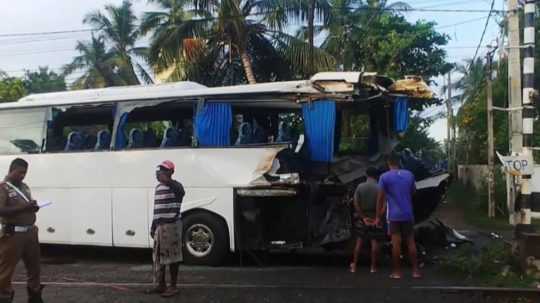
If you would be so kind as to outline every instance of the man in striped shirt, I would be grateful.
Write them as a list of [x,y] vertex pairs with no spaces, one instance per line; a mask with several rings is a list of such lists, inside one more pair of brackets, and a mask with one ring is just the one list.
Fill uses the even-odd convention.
[[[183,259],[182,252],[182,236],[181,205],[185,192],[182,184],[172,179],[175,168],[174,164],[170,161],[164,161],[158,167],[156,174],[157,179],[159,183],[156,188],[155,195],[153,218],[151,229],[151,235],[154,240],[153,258],[154,266],[154,288],[148,290],[148,293],[158,293],[165,297],[171,297],[179,293],[176,286],[179,266]],[[166,265],[169,266],[170,276],[171,280],[168,288],[165,279]]]

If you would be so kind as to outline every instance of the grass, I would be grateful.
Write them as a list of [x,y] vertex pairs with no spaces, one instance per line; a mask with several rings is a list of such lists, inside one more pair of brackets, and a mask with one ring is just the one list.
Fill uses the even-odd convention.
[[478,286],[500,287],[523,288],[529,288],[535,283],[535,279],[522,273],[519,266],[511,252],[511,247],[502,241],[498,241],[490,244],[483,248],[479,251],[475,251],[472,245],[466,245],[459,248],[451,254],[442,258],[441,265],[443,270],[462,279],[470,281]]
[[490,219],[487,214],[487,201],[486,197],[469,187],[465,186],[460,183],[454,183],[450,188],[448,192],[448,200],[456,205],[463,210],[464,215],[464,219],[467,224],[482,230],[495,231],[509,231],[514,228],[509,224],[507,215],[497,214],[496,218]]
[[[510,245],[502,241],[495,240],[483,247],[479,248],[472,245],[463,245],[442,258],[441,263],[443,270],[460,278],[468,280],[479,286],[527,288],[535,283],[535,278],[523,274]],[[450,188],[448,194],[449,202],[462,209],[465,223],[470,226],[484,232],[505,232],[512,231],[514,227],[509,224],[507,214],[497,213],[497,217],[493,219],[487,217],[487,196],[484,191],[478,191],[456,182]],[[506,194],[499,192],[499,198],[496,197],[500,209],[506,206]],[[534,219],[533,224],[537,226],[537,230],[540,231],[540,221]]]
[[[466,223],[483,231],[498,232],[507,231],[512,231],[514,227],[508,223],[508,214],[502,214],[499,210],[496,214],[496,217],[492,219],[487,216],[487,194],[485,191],[479,192],[456,181],[449,189],[448,194],[448,200],[463,210],[465,223]],[[497,193],[495,198],[498,204],[498,208],[502,209],[506,207],[506,195],[504,191]],[[533,220],[532,224],[536,226],[536,230],[540,232],[540,220]]]

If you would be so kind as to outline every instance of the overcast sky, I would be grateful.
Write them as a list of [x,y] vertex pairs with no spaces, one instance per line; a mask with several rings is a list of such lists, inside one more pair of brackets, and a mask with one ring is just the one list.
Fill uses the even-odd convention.
[[[45,32],[88,29],[87,25],[82,24],[82,20],[87,13],[101,8],[107,4],[120,4],[123,0],[19,0],[9,1],[9,5],[4,5],[0,11],[0,69],[5,71],[14,76],[21,76],[25,69],[35,69],[39,66],[48,66],[54,70],[59,70],[61,66],[69,62],[77,53],[74,49],[77,40],[89,39],[90,33],[86,32],[26,37],[5,37],[6,34]],[[486,20],[487,12],[463,12],[459,13],[439,12],[410,12],[405,15],[409,20],[414,21],[421,19],[435,21],[438,25],[438,30],[448,34],[451,40],[447,48],[449,62],[460,62],[473,56],[480,39]],[[490,6],[491,0],[411,0],[405,1],[415,8],[435,9],[488,10]],[[435,123],[431,130],[431,135],[440,140],[446,136],[446,119],[441,119]],[[491,18],[483,45],[492,41],[499,35],[499,29],[495,21],[501,18]],[[144,0],[134,0],[134,7],[137,15],[155,8]],[[504,0],[495,0],[495,9],[503,9]],[[431,114],[441,109],[428,109],[426,114]],[[486,50],[482,48],[479,55],[483,56]]]

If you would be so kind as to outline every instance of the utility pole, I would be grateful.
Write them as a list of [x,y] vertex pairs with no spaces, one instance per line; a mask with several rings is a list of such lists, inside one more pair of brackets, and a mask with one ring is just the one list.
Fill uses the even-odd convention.
[[[534,87],[535,81],[535,19],[536,7],[535,0],[526,0],[524,10],[524,45],[523,68],[523,90],[522,94],[523,102],[523,110],[522,114],[523,120],[523,142],[522,155],[532,157],[533,147],[533,141],[534,119],[536,115],[536,110],[533,104],[533,100],[535,91]],[[531,189],[530,185],[531,175],[522,175],[521,180],[521,193],[520,214],[518,230],[528,230],[531,225]]]
[[452,96],[452,91],[451,74],[450,70],[447,75],[448,79],[447,86],[447,145],[448,167],[451,173],[453,170],[454,165],[453,152],[453,148],[454,144],[453,140],[455,135],[453,132],[453,119]]
[[[510,143],[510,152],[514,155],[521,153],[523,137],[522,134],[522,111],[518,109],[522,106],[521,88],[522,90],[521,81],[520,26],[518,8],[518,0],[508,0],[508,44],[509,48],[508,67],[509,103],[509,121]],[[507,174],[507,193],[509,211],[511,215],[510,220],[510,224],[514,224],[518,223],[514,215],[514,201],[516,201],[517,195],[515,191],[514,181],[515,177]]]
[[492,79],[492,58],[493,52],[491,49],[486,55],[486,62],[487,66],[486,70],[487,76],[486,74],[487,104],[487,120],[488,142],[487,152],[488,168],[488,218],[495,218],[494,182],[494,143],[493,120],[493,112]]

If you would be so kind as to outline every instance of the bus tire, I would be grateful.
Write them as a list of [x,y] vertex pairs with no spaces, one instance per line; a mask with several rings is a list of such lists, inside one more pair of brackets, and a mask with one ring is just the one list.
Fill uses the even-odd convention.
[[216,266],[222,264],[227,254],[229,245],[227,227],[223,220],[213,214],[205,212],[196,212],[187,215],[183,221],[183,245],[184,261],[186,264],[199,265],[205,265]]

